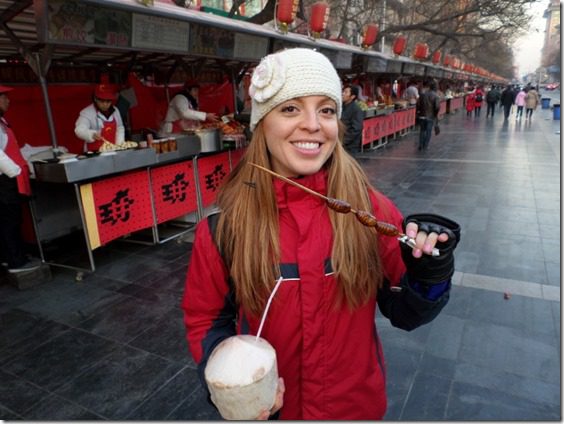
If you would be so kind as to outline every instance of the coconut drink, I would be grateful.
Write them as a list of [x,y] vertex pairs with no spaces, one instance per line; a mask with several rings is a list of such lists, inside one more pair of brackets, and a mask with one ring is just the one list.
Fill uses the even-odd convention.
[[274,405],[278,383],[278,375],[275,349],[267,341],[259,337],[248,335],[236,335],[223,340],[213,351],[209,358],[205,371],[205,379],[211,395],[211,400],[218,409],[222,417],[229,420],[255,420],[262,411],[271,409]]

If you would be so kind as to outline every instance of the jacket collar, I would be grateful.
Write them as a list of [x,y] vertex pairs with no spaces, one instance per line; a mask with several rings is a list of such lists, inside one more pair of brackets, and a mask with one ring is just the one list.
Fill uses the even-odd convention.
[[[313,199],[322,200],[315,196],[299,188],[285,182],[275,177],[273,181],[276,198],[279,208],[287,206],[288,202],[300,199],[305,199],[309,198]],[[291,179],[302,185],[323,195],[327,195],[327,172],[325,168],[322,168],[321,170],[314,174]]]

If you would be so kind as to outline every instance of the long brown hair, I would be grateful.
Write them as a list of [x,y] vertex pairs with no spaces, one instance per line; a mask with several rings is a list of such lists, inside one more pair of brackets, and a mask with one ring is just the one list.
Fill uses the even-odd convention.
[[[250,162],[272,169],[261,121],[255,129],[251,142],[245,154],[225,182],[217,198],[217,204],[221,210],[217,228],[216,239],[225,259],[235,286],[236,301],[247,311],[255,315],[261,315],[267,299],[280,273],[278,265],[280,260],[278,212],[271,176],[247,164]],[[382,273],[375,231],[358,223],[352,214],[342,214],[329,210],[334,240],[331,259],[340,294],[338,301],[344,300],[351,309],[360,306],[375,295],[376,289],[382,284]],[[368,193],[372,188],[365,174],[358,164],[344,149],[340,141],[338,141],[332,155],[325,165],[328,172],[328,196],[348,201],[357,210],[373,211]],[[339,124],[339,139],[343,139],[343,127]]]

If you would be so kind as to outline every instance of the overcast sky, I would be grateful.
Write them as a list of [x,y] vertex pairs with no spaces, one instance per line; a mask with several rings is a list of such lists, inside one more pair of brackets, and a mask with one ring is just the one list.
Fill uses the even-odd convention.
[[522,76],[535,71],[540,66],[541,52],[544,42],[544,32],[546,25],[546,21],[543,17],[544,12],[547,8],[549,4],[549,0],[543,0],[533,4],[530,9],[533,17],[531,24],[531,29],[526,35],[522,37],[515,43],[514,48],[516,63],[518,70],[518,76]]

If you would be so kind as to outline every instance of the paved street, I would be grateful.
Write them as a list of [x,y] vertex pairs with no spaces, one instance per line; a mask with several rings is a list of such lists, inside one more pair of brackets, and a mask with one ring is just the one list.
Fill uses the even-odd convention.
[[[494,118],[486,118],[484,107],[480,117],[467,117],[465,110],[445,117],[441,124],[441,134],[432,138],[428,151],[417,151],[417,131],[391,141],[384,148],[355,155],[377,188],[393,199],[404,213],[433,212],[449,217],[462,225],[462,238],[456,252],[456,274],[450,302],[434,322],[409,333],[391,327],[385,319],[376,318],[386,355],[389,404],[386,420],[561,420],[560,257],[560,121],[553,120],[552,110],[538,108],[531,120],[515,120],[515,111],[505,123],[500,108]],[[119,241],[94,251],[97,271],[77,284],[72,271],[53,268],[53,281],[23,292],[0,282],[0,420],[194,420],[219,419],[219,415],[206,403],[185,343],[180,303],[191,244],[187,240],[156,246],[133,245]],[[561,92],[541,92],[557,102]]]

